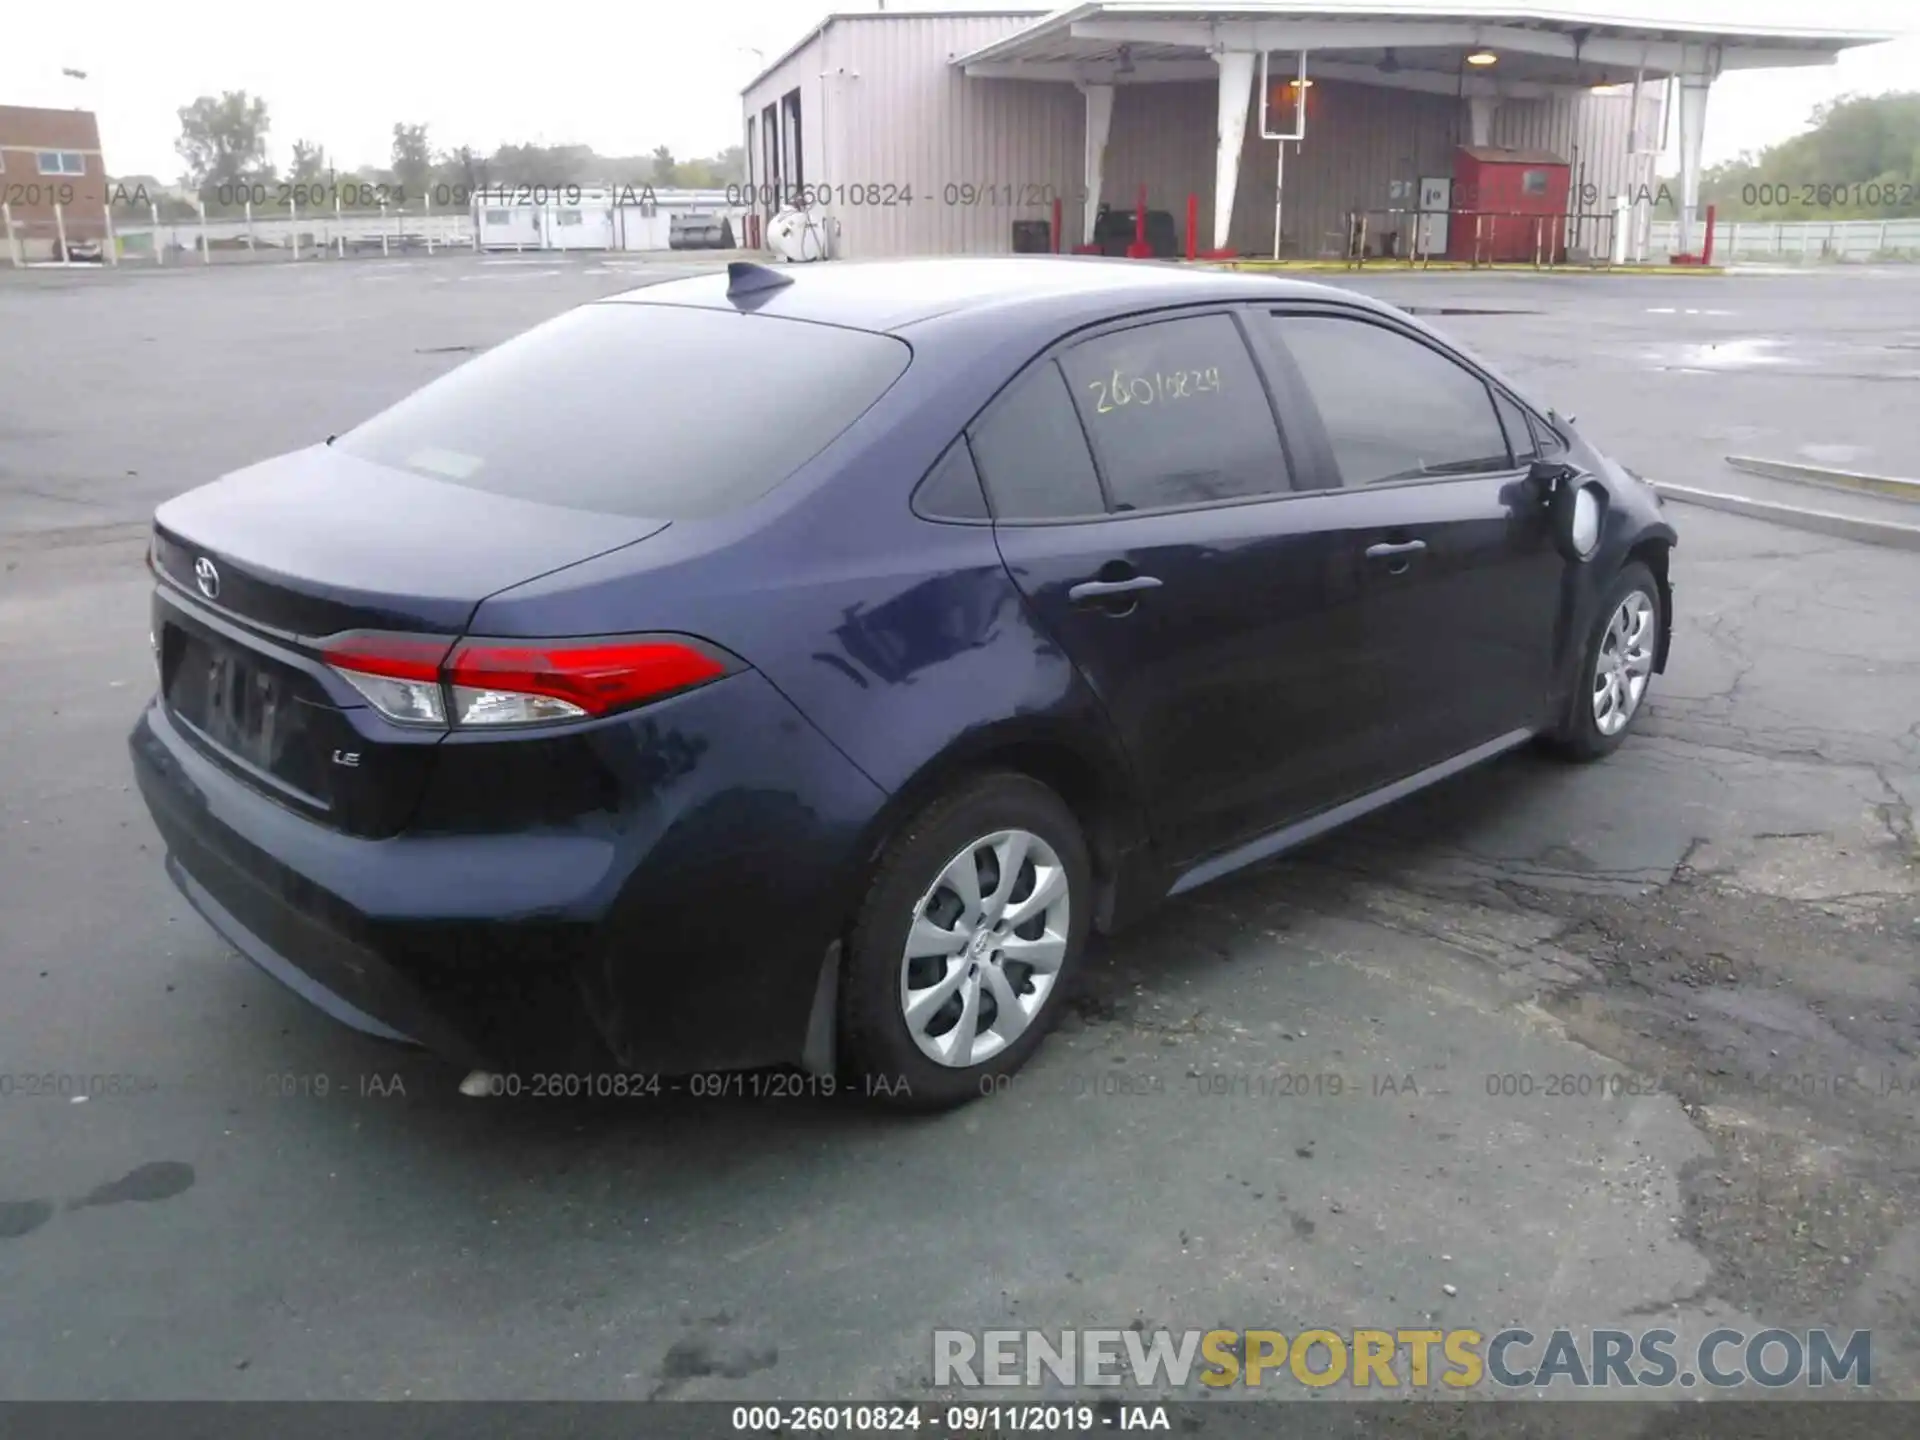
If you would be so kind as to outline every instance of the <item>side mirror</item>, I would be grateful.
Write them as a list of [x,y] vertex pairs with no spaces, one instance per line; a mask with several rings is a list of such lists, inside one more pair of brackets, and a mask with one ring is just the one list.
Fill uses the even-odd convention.
[[1555,547],[1569,561],[1580,564],[1590,560],[1599,547],[1609,499],[1605,485],[1574,466],[1538,459],[1529,469],[1529,480],[1541,490]]

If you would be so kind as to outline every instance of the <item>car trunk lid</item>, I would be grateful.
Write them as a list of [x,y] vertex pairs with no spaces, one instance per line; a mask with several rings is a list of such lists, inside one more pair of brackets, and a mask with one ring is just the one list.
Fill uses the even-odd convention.
[[156,514],[151,562],[158,578],[152,630],[164,706],[195,743],[251,786],[349,834],[390,835],[404,825],[424,787],[440,730],[403,727],[385,720],[320,658],[328,638],[363,631],[402,632],[451,647],[486,596],[659,533],[666,521],[586,512],[483,492],[359,459],[318,445],[237,473],[163,504]]

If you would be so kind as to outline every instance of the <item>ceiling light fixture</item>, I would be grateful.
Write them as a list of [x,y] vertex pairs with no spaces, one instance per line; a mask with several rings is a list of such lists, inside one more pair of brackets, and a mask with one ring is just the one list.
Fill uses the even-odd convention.
[[1467,55],[1467,63],[1477,66],[1489,66],[1497,63],[1499,57],[1490,51],[1480,51]]

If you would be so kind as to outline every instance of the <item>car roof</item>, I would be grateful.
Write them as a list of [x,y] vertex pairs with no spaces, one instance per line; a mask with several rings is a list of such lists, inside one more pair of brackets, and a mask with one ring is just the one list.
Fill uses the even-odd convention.
[[730,298],[728,273],[718,272],[660,282],[607,298],[599,303],[666,304],[704,308],[750,310],[754,313],[890,333],[914,330],[919,339],[944,316],[1044,300],[1050,322],[1091,323],[1109,315],[1172,305],[1240,300],[1334,300],[1371,308],[1375,302],[1350,290],[1269,275],[1157,262],[1099,257],[1042,255],[1038,256],[990,256],[831,262],[773,271],[794,282]]

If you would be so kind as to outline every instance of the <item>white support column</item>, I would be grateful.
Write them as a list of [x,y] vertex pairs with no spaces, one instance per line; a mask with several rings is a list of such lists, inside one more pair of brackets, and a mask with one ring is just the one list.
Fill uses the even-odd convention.
[[1083,167],[1084,208],[1082,245],[1094,242],[1097,216],[1102,199],[1104,159],[1109,137],[1115,88],[1111,84],[1083,83],[1079,86],[1085,102],[1085,147]]
[[1492,131],[1493,121],[1501,100],[1496,95],[1473,95],[1468,98],[1470,135],[1469,143],[1476,147],[1492,146]]
[[1690,74],[1680,77],[1679,142],[1681,173],[1681,191],[1677,235],[1677,243],[1681,254],[1695,253],[1696,220],[1701,172],[1702,146],[1709,94],[1712,81],[1711,75]]
[[1213,250],[1227,249],[1242,152],[1244,144],[1257,57],[1254,51],[1217,51],[1213,56],[1219,68],[1216,180],[1213,221]]

